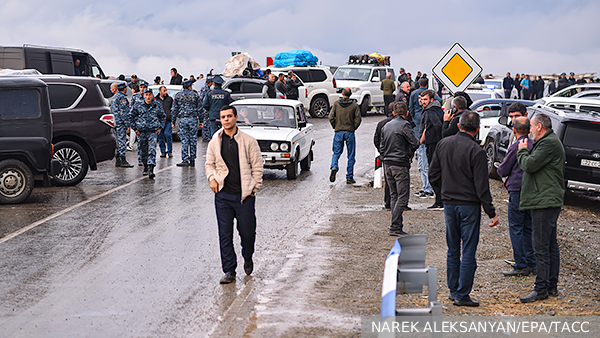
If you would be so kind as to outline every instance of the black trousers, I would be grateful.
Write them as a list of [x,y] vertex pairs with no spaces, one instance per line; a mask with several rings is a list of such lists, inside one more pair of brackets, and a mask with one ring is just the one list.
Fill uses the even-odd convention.
[[385,114],[386,116],[390,116],[391,112],[389,111],[389,107],[390,103],[394,102],[395,98],[395,96],[393,95],[384,95],[384,108]]
[[[437,144],[437,143],[438,142],[426,145],[426,153],[427,159],[429,164],[431,164],[432,158],[436,148]],[[437,205],[441,205],[443,204],[442,200],[441,191],[436,187],[432,185],[435,195],[435,204]]]
[[533,225],[532,242],[537,264],[537,272],[534,290],[540,293],[544,293],[551,289],[556,289],[559,275],[560,259],[559,247],[557,241],[557,221],[562,208],[547,208],[545,209],[535,209],[531,210],[532,221]]

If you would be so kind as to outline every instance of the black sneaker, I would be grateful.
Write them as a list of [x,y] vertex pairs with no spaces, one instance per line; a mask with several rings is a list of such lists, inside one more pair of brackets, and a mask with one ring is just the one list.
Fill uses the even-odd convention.
[[244,270],[247,275],[251,275],[251,274],[253,271],[253,261],[251,259],[244,262]]
[[144,164],[142,162],[138,162],[138,166],[143,166]]
[[467,297],[460,300],[455,299],[454,301],[454,305],[458,306],[462,306],[475,307],[479,306],[481,304],[477,301],[472,299],[468,296]]
[[183,167],[187,167],[191,166],[189,164],[189,162],[183,162],[176,164],[176,166]]
[[422,190],[419,191],[414,193],[414,195],[418,197],[425,192]]
[[189,166],[191,167],[195,167],[195,161],[189,161]]
[[236,276],[234,273],[228,272],[221,278],[220,283],[221,284],[228,284],[236,281]]
[[336,168],[332,168],[334,169],[331,169],[330,177],[329,178],[330,182],[335,182],[336,178],[336,173],[337,175],[338,169]]
[[162,154],[161,153],[160,158],[166,158],[167,155],[166,154]]
[[418,197],[422,199],[427,198],[428,196],[428,195],[425,191],[421,191],[417,194],[414,194]]
[[352,178],[347,178],[346,181],[347,184],[353,184],[357,182]]
[[527,268],[521,269],[517,269],[513,268],[512,270],[508,271],[503,271],[503,275],[506,276],[527,276],[530,274],[530,270]]
[[435,202],[432,206],[428,207],[427,206],[427,210],[444,210],[444,208],[443,204],[435,204]]
[[406,236],[410,235],[402,230],[390,230],[389,233],[390,236],[398,236],[396,237],[402,236]]
[[559,293],[558,294],[558,289],[556,288],[549,288],[548,291],[548,295],[551,297],[557,297]]
[[539,293],[536,291],[532,291],[531,293],[526,296],[520,298],[520,301],[523,303],[527,303],[536,301],[541,300],[547,299],[549,295],[546,291],[546,293]]

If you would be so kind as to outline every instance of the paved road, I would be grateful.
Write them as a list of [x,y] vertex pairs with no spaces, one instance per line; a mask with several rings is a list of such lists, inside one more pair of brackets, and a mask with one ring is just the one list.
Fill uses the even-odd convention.
[[[347,189],[344,178],[345,154],[335,185],[328,182],[332,132],[327,120],[312,119],[316,132],[315,160],[311,171],[302,173],[298,180],[286,180],[284,171],[265,170],[264,185],[257,198],[258,224],[254,276],[245,278],[240,265],[236,284],[222,286],[217,283],[221,275],[217,232],[212,193],[205,178],[203,165],[192,168],[177,168],[180,143],[175,143],[175,159],[158,159],[157,178],[153,181],[141,177],[142,168],[116,169],[113,162],[101,163],[98,171],[90,172],[84,181],[75,187],[36,188],[25,204],[0,206],[0,337],[43,337],[88,336],[92,337],[221,336],[227,323],[253,306],[253,294],[264,284],[257,282],[276,275],[286,260],[295,237],[303,232],[303,226],[318,215],[329,212],[324,202],[339,189]],[[357,134],[358,150],[355,171],[359,184],[366,182],[362,177],[373,165],[372,133],[381,116],[367,117]],[[206,144],[200,141],[197,164],[203,164]],[[129,161],[134,163],[135,154],[128,152]]]

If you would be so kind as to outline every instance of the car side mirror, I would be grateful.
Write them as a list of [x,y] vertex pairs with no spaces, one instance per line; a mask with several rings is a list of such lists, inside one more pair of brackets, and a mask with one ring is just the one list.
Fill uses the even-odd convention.
[[299,121],[298,123],[298,127],[301,128],[305,128],[307,124],[305,121]]
[[373,77],[371,81],[374,82],[379,82],[380,80],[380,78],[378,77]]
[[500,118],[499,116],[498,122],[499,124],[504,125],[506,126],[508,122],[508,117],[506,116],[501,116]]

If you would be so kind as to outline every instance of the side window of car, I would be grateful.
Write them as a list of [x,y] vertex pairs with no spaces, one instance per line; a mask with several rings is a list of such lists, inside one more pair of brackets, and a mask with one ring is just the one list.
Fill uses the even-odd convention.
[[40,95],[39,91],[32,89],[20,89],[18,90],[4,90],[0,91],[0,119],[36,118],[40,116],[41,112],[40,103]]
[[499,117],[500,115],[501,109],[501,105],[497,104],[490,104],[486,105],[483,105],[477,108],[476,110],[480,115],[483,118],[495,117]]
[[246,93],[261,93],[262,91],[263,84],[254,82],[244,82],[243,85],[243,92]]
[[600,112],[600,106],[589,106],[581,105],[579,111],[582,112]]
[[392,68],[388,68],[387,72],[390,72],[392,75],[392,77],[391,77],[393,80],[396,79],[395,73],[393,69]]
[[385,69],[380,69],[378,70],[379,74],[380,81],[384,80],[386,78],[387,74]]
[[312,82],[323,82],[327,80],[327,76],[323,70],[317,69],[312,69],[309,71],[311,76]]
[[228,85],[227,89],[231,90],[232,95],[233,94],[237,94],[242,92],[241,90],[241,86],[242,82],[233,82]]
[[82,95],[84,90],[83,88],[77,85],[71,84],[48,84],[49,94],[50,99],[51,109],[66,109],[74,106]]
[[304,110],[303,106],[299,105],[301,106],[297,106],[296,109],[297,120],[300,122],[305,122],[306,120],[305,113],[304,115]]
[[310,76],[308,70],[300,69],[296,69],[292,71],[299,76],[303,82],[312,82],[310,78]]

